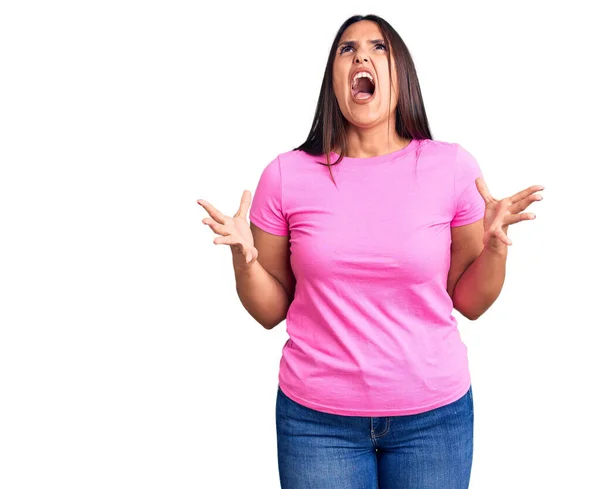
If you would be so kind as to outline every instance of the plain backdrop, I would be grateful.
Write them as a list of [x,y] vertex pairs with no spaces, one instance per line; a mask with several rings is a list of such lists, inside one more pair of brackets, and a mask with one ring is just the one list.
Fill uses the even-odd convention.
[[267,332],[245,311],[236,294],[230,247],[212,244],[215,234],[200,222],[207,214],[195,201],[202,197],[230,216],[236,212],[244,188],[253,192],[266,163],[303,142],[309,132],[330,45],[339,26],[352,14],[378,13],[397,29],[413,56],[434,139],[459,143],[477,158],[492,194],[500,199],[536,183],[545,186],[544,200],[531,206],[538,219],[511,226],[506,284],[498,300],[481,319],[471,323],[456,312],[463,341],[468,347],[475,408],[475,444],[471,489],[599,488],[599,316],[597,195],[599,90],[596,25],[588,1],[431,2],[223,2],[107,0],[79,2],[4,1],[0,7],[0,481],[1,488],[278,488],[275,405],[279,360],[287,336],[284,323]]

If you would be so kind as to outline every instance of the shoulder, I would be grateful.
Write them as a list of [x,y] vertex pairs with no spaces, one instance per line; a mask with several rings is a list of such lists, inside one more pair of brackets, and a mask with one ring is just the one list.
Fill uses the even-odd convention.
[[428,155],[434,156],[438,159],[442,159],[446,161],[450,161],[453,165],[455,171],[460,172],[470,168],[477,168],[478,166],[477,160],[473,154],[461,144],[457,142],[429,140],[425,146]]
[[457,142],[454,142],[438,140],[427,139],[422,141],[421,146],[423,150],[438,156],[449,157],[455,157],[457,153],[459,145]]
[[310,155],[302,150],[291,150],[277,154],[277,158],[282,166],[288,167],[305,163],[310,162],[314,162],[318,157]]
[[289,150],[276,154],[266,166],[264,171],[272,173],[277,173],[281,175],[296,175],[306,169],[311,167],[315,162],[320,160],[318,156],[314,156],[300,150]]

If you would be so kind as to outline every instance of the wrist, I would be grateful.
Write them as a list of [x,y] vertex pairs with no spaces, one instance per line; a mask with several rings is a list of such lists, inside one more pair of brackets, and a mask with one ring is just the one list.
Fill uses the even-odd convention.
[[488,243],[484,246],[484,250],[492,254],[505,257],[508,252],[508,246],[497,238],[493,238],[488,241]]
[[246,262],[247,257],[245,253],[244,253],[238,249],[231,247],[233,265],[235,269],[242,270],[246,270],[252,267],[258,260],[253,260],[249,263]]

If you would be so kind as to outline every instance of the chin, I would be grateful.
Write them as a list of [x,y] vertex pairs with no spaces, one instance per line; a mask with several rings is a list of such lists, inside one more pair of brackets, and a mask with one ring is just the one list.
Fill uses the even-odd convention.
[[372,127],[380,123],[384,119],[381,114],[365,114],[365,116],[356,116],[346,117],[347,121],[354,126],[361,128],[367,129]]
[[363,121],[365,120],[348,120],[351,125],[361,129],[368,129],[377,125],[377,119],[372,119],[374,120]]

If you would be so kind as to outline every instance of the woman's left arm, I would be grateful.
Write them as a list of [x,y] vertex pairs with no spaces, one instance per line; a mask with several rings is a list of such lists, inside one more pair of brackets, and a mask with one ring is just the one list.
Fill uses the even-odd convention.
[[455,307],[462,315],[471,320],[479,318],[495,301],[499,295],[504,284],[508,246],[513,245],[507,235],[508,226],[524,220],[535,219],[534,213],[522,213],[532,202],[542,200],[542,196],[536,192],[543,190],[543,185],[532,186],[508,198],[497,200],[490,195],[484,180],[481,176],[476,181],[477,188],[486,205],[484,218],[472,224],[452,228],[451,266],[449,271],[447,289]]

